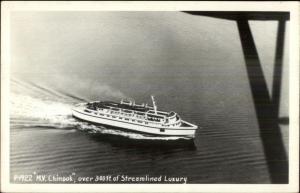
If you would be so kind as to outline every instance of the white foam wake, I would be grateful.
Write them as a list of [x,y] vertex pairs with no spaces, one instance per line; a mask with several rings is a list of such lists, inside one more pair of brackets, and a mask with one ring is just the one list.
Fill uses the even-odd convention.
[[159,140],[173,140],[182,139],[179,137],[156,137],[140,134],[122,131],[108,128],[100,126],[93,125],[86,122],[79,121],[71,116],[71,109],[74,104],[70,104],[40,99],[36,98],[26,95],[15,94],[11,94],[11,105],[10,114],[13,118],[29,120],[35,120],[27,122],[22,126],[27,127],[49,127],[63,129],[61,128],[66,128],[75,127],[80,130],[90,133],[98,133],[103,134],[118,135],[133,139]]

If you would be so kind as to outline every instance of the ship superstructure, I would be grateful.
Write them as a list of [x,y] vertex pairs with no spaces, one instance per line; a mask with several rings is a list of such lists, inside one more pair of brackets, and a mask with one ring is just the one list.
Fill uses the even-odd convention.
[[93,123],[107,125],[138,132],[155,135],[170,136],[182,136],[192,138],[194,138],[196,130],[198,127],[195,125],[182,120],[178,114],[172,111],[171,112],[161,111],[158,110],[155,100],[153,96],[151,96],[153,106],[149,106],[148,104],[135,104],[135,102],[131,100],[124,100],[122,99],[120,103],[108,101],[97,101],[86,103],[82,103],[75,106],[72,111],[73,116],[82,120],[87,121]]

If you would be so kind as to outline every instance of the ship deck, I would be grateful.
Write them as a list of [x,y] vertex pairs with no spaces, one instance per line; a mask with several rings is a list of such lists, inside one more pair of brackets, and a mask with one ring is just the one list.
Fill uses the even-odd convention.
[[92,110],[96,110],[96,108],[100,108],[109,109],[112,107],[113,108],[117,108],[129,110],[142,112],[146,112],[152,109],[148,107],[133,106],[125,104],[118,103],[109,101],[100,101],[102,102],[98,102],[88,103],[87,109],[88,108]]

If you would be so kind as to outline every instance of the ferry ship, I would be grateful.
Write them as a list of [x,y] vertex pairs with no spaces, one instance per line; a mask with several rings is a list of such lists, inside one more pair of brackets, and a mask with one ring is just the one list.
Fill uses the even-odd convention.
[[131,100],[126,100],[122,99],[120,103],[108,101],[97,101],[77,104],[72,110],[72,114],[75,118],[95,124],[106,125],[131,131],[141,133],[152,135],[167,136],[177,136],[189,138],[194,138],[198,126],[183,120],[182,120],[178,114],[172,111],[171,112],[159,111],[157,108],[154,96],[151,96],[153,106],[148,106],[148,104],[135,104],[135,102]]

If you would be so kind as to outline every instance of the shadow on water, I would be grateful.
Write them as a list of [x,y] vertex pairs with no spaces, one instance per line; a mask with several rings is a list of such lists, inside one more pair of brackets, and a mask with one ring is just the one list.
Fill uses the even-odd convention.
[[95,133],[87,133],[88,137],[95,141],[103,143],[107,143],[115,147],[122,148],[134,147],[134,148],[143,150],[144,149],[161,149],[159,150],[166,149],[179,148],[191,150],[195,150],[197,149],[193,140],[191,139],[178,139],[174,140],[156,139],[134,139],[130,138],[120,135],[111,134]]
[[[279,112],[280,96],[282,76],[282,69],[284,45],[285,23],[289,18],[289,13],[285,12],[210,12],[188,11],[187,13],[194,15],[207,16],[236,21],[239,33],[247,71],[247,74],[249,81],[258,122],[265,155],[272,183],[288,183],[288,159],[285,151],[279,126],[279,124],[288,124],[289,120],[288,118],[279,118]],[[266,82],[253,37],[248,21],[251,20],[278,20],[278,27],[276,44],[275,63],[274,67],[272,96],[269,95]]]
[[[268,93],[266,83],[258,56],[258,54],[255,47],[253,38],[250,30],[249,25],[247,20],[239,20],[237,21],[241,39],[243,49],[246,61],[247,70],[253,97],[255,105],[256,112],[260,128],[260,132],[269,169],[272,181],[272,182],[277,183],[288,183],[288,164],[285,150],[283,145],[281,132],[278,123],[279,97],[280,90],[281,86],[281,73],[282,63],[278,64],[276,61],[275,68],[276,74],[274,74],[273,91],[274,96],[274,100],[272,101]],[[279,28],[283,26],[280,24]],[[279,57],[283,56],[276,56]]]
[[284,125],[288,125],[289,123],[289,118],[287,117],[280,117],[278,121],[280,125],[281,124]]
[[283,57],[284,45],[285,25],[285,20],[281,19],[280,18],[278,25],[277,37],[276,44],[276,48],[275,59],[274,63],[275,63],[274,67],[273,80],[272,99],[273,104],[274,108],[274,114],[277,118],[279,116],[280,98],[281,85],[282,77],[282,69]]

